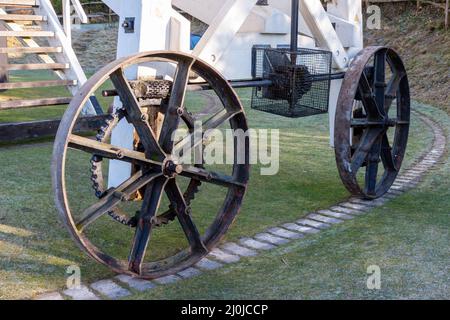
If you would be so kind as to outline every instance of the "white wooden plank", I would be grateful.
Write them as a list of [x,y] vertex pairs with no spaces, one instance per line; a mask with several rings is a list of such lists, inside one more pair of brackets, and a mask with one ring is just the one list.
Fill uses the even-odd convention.
[[249,15],[256,4],[257,0],[227,0],[206,32],[194,50],[194,54],[213,65],[219,61],[223,53],[232,41],[239,30]]
[[336,68],[343,69],[347,67],[349,60],[346,52],[322,4],[320,0],[301,0],[300,10],[308,26],[319,43],[320,46],[332,52],[333,56],[333,61]]

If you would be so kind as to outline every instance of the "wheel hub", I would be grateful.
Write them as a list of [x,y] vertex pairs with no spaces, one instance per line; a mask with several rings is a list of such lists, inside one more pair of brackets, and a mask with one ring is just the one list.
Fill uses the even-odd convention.
[[162,167],[162,171],[165,177],[166,176],[168,178],[174,178],[183,171],[183,167],[175,162],[174,160],[170,159],[166,159],[163,163]]

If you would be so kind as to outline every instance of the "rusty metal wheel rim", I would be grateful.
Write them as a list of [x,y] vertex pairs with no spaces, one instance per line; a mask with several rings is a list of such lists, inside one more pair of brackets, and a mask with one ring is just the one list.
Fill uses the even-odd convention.
[[[345,76],[337,103],[335,126],[335,152],[337,165],[340,176],[346,188],[354,195],[369,199],[374,199],[382,196],[388,191],[394,182],[400,170],[405,154],[408,140],[410,120],[410,102],[409,85],[406,70],[400,57],[394,50],[384,47],[368,47],[360,52],[352,62]],[[352,150],[353,133],[356,129],[362,130],[361,143]],[[356,118],[354,111],[355,101],[359,101],[363,106],[364,116]],[[365,163],[366,173],[364,179],[364,187],[359,184],[357,177],[358,171]],[[389,141],[387,133],[393,127],[395,127],[393,142]],[[386,66],[392,74],[390,81],[386,84]],[[382,163],[384,171],[380,178],[378,171],[379,163]],[[396,118],[389,118],[389,113],[392,109],[396,111]],[[369,80],[369,70],[372,70],[372,84]],[[396,109],[390,107],[395,99]]]
[[[240,209],[246,191],[249,175],[249,148],[247,140],[245,147],[245,164],[234,163],[231,176],[222,176],[213,172],[205,172],[197,167],[183,167],[182,175],[208,183],[224,186],[227,194],[221,208],[203,236],[200,235],[189,213],[175,179],[166,177],[160,167],[174,147],[168,138],[177,127],[182,114],[176,112],[183,103],[190,70],[192,70],[209,83],[224,105],[224,112],[215,115],[210,123],[205,123],[208,129],[216,127],[223,123],[229,122],[231,129],[248,130],[244,110],[237,95],[225,79],[212,67],[191,55],[174,52],[163,51],[142,53],[120,59],[106,66],[87,81],[74,98],[63,117],[55,140],[52,163],[52,179],[56,204],[61,218],[78,246],[96,260],[117,272],[150,279],[172,274],[193,265],[206,255],[223,237],[233,222]],[[101,211],[92,209],[87,216],[78,221],[74,220],[68,200],[66,185],[66,154],[70,144],[71,148],[87,151],[92,154],[99,154],[106,158],[118,160],[133,159],[140,162],[144,169],[128,180],[125,187],[119,188],[104,200],[109,203],[139,185],[151,183],[150,191],[145,193],[142,212],[155,212],[152,208],[159,205],[161,194],[165,191],[170,199],[177,203],[177,215],[190,247],[169,258],[149,263],[143,262],[151,230],[151,215],[144,214],[139,218],[128,261],[117,259],[105,253],[93,244],[82,231],[88,227],[94,217]],[[84,105],[89,98],[110,77],[117,89],[129,117],[141,139],[145,139],[146,147],[146,154],[137,155],[126,151],[113,153],[113,148],[96,145],[92,147],[91,142],[72,133]],[[139,116],[139,108],[123,74],[123,70],[130,65],[155,61],[163,61],[177,64],[177,69],[160,139],[156,139],[146,128],[150,126]]]

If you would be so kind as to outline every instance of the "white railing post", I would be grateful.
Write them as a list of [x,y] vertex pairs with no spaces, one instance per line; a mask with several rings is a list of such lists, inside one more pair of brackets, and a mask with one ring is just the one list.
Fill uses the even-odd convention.
[[88,18],[79,0],[70,0],[72,4],[75,11],[80,19],[81,23],[85,24],[88,23]]
[[63,0],[62,3],[63,24],[63,28],[67,38],[69,42],[72,42],[72,32],[71,34],[72,18],[71,14],[72,12],[72,5],[77,15],[80,19],[81,23],[88,23],[88,18],[79,0]]
[[72,43],[71,28],[71,23],[72,25],[71,16],[71,0],[63,0],[62,3],[63,24],[64,31],[66,35],[67,40]]
[[[55,38],[50,38],[48,39],[50,46],[54,46],[56,47],[61,46],[63,50],[62,57],[65,61],[65,62],[70,64],[70,69],[65,72],[67,79],[77,80],[79,84],[75,87],[69,87],[69,89],[74,96],[80,87],[88,80],[79,62],[70,42],[67,38],[66,34],[61,24],[50,0],[40,0],[40,9],[43,15],[47,15],[47,27],[55,33]],[[89,101],[83,110],[83,114],[96,114],[95,108]]]

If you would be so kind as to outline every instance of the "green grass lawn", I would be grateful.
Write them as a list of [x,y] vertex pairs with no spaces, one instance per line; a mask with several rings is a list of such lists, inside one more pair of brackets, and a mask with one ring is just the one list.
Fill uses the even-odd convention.
[[[0,258],[0,298],[29,298],[41,292],[62,289],[66,281],[66,268],[73,264],[81,266],[83,283],[113,276],[108,269],[94,262],[77,248],[58,219],[54,206],[50,178],[51,142],[37,145],[14,146],[0,149]],[[225,240],[235,240],[243,236],[251,236],[271,226],[295,220],[314,210],[327,207],[349,196],[337,174],[333,151],[328,144],[328,115],[292,120],[249,110],[250,96],[248,89],[238,91],[246,108],[250,128],[280,128],[280,173],[272,177],[260,177],[258,165],[253,167],[249,191],[240,215]],[[294,277],[304,277],[311,271],[311,278],[321,270],[332,272],[336,268],[327,269],[325,260],[358,266],[358,252],[363,255],[377,248],[378,242],[361,242],[361,238],[385,223],[394,227],[395,215],[387,216],[387,220],[371,221],[379,214],[341,226],[346,232],[337,228],[295,245],[254,260],[163,289],[157,289],[142,298],[186,298],[202,297],[206,298],[307,297],[308,288],[294,287],[303,283]],[[105,218],[92,232],[108,252],[125,256],[129,251],[131,232]],[[70,163],[69,187],[80,204],[95,200],[89,185],[89,157],[76,155]],[[415,117],[405,166],[430,145],[432,133]],[[221,198],[218,190],[203,188],[193,207],[195,213],[205,211]],[[156,244],[165,241],[176,249],[182,240],[182,236],[173,236],[179,231],[175,225],[157,230]],[[59,117],[61,110],[43,108],[41,112],[34,115],[24,113],[22,120],[35,120],[44,115]],[[319,284],[317,290],[334,286],[324,277],[315,279]],[[386,245],[395,245],[395,239],[381,237]],[[338,255],[347,249],[354,248],[354,252],[346,257]],[[345,264],[339,271],[350,279],[352,273],[346,273]],[[333,249],[320,241],[327,240],[329,245],[336,244]],[[257,290],[265,292],[266,296],[256,294]],[[407,223],[408,219],[401,218],[398,222]],[[192,104],[200,99],[189,98]],[[286,278],[278,284],[284,273]],[[257,281],[251,291],[252,281]],[[159,255],[158,248],[153,254]],[[11,113],[9,117],[18,118]],[[411,232],[411,237],[418,234]],[[409,211],[405,204],[404,210]]]
[[[242,259],[242,262],[177,283],[156,288],[146,293],[133,295],[130,299],[450,299],[450,256],[449,252],[450,234],[450,164],[447,153],[444,164],[430,173],[419,187],[401,196],[381,208],[376,209],[370,214],[345,223],[267,253],[261,254],[256,258]],[[371,265],[378,265],[381,269],[381,290],[368,290],[366,286],[367,276],[367,267]],[[450,119],[444,112],[420,105],[420,110],[436,119],[446,128],[450,128]]]

